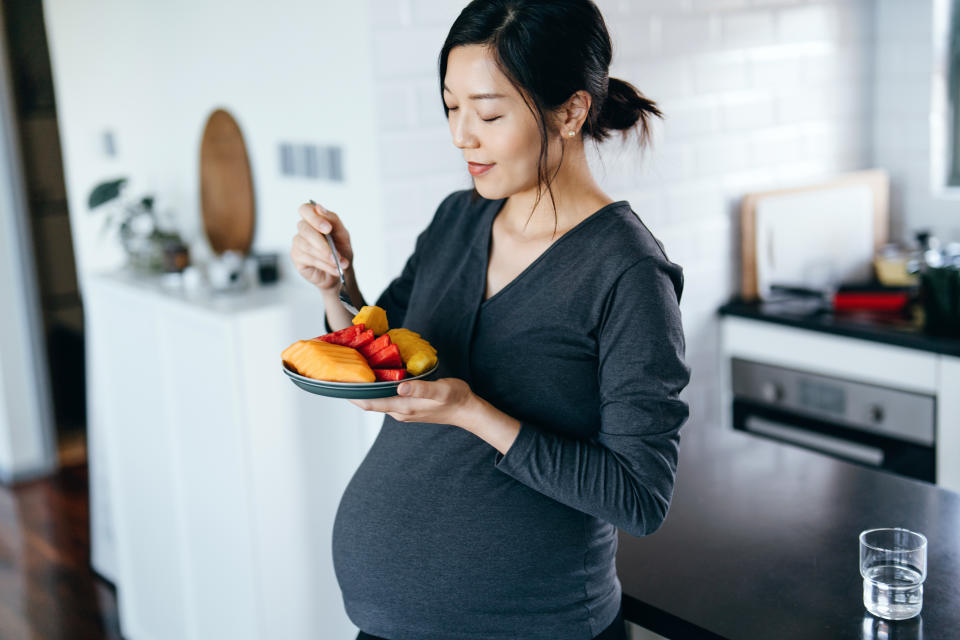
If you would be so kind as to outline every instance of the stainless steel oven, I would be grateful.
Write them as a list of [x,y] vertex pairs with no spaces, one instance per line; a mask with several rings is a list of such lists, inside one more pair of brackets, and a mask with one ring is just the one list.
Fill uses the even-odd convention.
[[935,481],[935,437],[936,401],[935,396],[733,358],[731,375],[733,390],[733,427],[745,432],[793,444],[872,467],[931,482]]

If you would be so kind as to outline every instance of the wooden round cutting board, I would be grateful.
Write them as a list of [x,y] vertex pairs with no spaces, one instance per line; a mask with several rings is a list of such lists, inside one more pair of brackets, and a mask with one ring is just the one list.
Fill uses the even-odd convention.
[[231,249],[247,255],[251,248],[255,226],[254,194],[249,162],[241,131],[233,117],[225,110],[217,109],[208,118],[202,138],[200,157],[200,183],[202,215],[205,231],[214,252],[219,254]]

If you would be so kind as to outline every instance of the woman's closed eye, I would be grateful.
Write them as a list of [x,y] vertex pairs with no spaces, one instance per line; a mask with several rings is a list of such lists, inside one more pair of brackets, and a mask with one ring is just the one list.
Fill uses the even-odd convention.
[[501,118],[502,116],[497,115],[499,116],[495,116],[487,118],[480,118],[485,122],[492,122]]

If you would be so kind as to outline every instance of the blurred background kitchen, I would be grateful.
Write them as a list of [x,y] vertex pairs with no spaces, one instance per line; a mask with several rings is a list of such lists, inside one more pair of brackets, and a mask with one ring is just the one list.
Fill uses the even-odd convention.
[[[436,56],[462,0],[368,0],[364,2],[187,2],[12,0],[3,4],[0,115],[0,444],[2,637],[253,638],[352,638],[355,631],[342,609],[329,552],[332,521],[343,488],[377,432],[379,421],[344,402],[301,393],[281,375],[278,354],[295,339],[324,333],[321,297],[293,271],[288,254],[300,204],[312,198],[339,213],[352,233],[359,281],[370,300],[397,274],[442,197],[471,183],[459,153],[451,144],[438,91]],[[666,113],[647,152],[613,141],[600,149],[595,172],[610,195],[627,200],[686,273],[681,306],[693,379],[684,394],[692,409],[687,431],[738,428],[960,490],[956,469],[943,462],[960,457],[957,399],[960,383],[956,271],[960,242],[960,142],[956,105],[960,59],[951,0],[597,0],[615,40],[611,74],[634,83]],[[882,442],[858,437],[849,419],[830,420],[832,389],[822,381],[809,405],[763,414],[785,394],[778,386],[750,389],[750,368],[760,365],[825,375],[844,384],[872,383],[919,396],[927,423],[907,434],[888,428]],[[870,405],[874,423],[914,405]],[[789,415],[817,418],[803,437]],[[832,440],[820,438],[834,421],[846,425]],[[907,463],[889,463],[906,446],[913,447]],[[863,373],[852,368],[863,353],[871,363]]]

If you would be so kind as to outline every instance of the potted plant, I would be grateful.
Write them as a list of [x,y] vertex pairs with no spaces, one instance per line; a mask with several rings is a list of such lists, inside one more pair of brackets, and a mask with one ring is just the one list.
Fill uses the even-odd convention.
[[162,229],[154,205],[153,195],[145,195],[136,201],[122,197],[127,178],[120,178],[100,183],[95,186],[88,199],[88,206],[91,212],[107,208],[107,213],[101,231],[101,235],[112,227],[116,228],[122,246],[133,268],[144,271],[178,271],[187,265],[186,247],[179,234],[174,230]]

